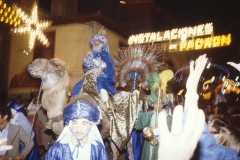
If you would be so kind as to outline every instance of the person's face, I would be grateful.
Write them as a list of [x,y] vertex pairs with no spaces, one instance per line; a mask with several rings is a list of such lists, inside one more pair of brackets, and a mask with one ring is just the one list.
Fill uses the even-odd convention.
[[169,112],[169,108],[165,108],[165,110],[168,114]]
[[87,137],[87,135],[91,127],[92,126],[90,121],[88,119],[82,118],[80,119],[73,119],[72,122],[72,131],[74,135],[76,138],[77,139],[81,139],[81,140]]
[[7,115],[6,115],[2,118],[1,114],[0,116],[0,130],[1,130],[5,129],[8,123],[7,120]]
[[207,125],[208,127],[209,132],[211,133],[215,133],[216,132],[216,128],[214,127],[213,126],[214,120],[210,121],[209,121]]
[[102,49],[103,44],[102,43],[100,40],[95,40],[92,47],[93,52],[100,52]]
[[95,40],[94,42],[94,46],[100,46],[98,45],[102,44],[100,40]]
[[158,102],[154,102],[153,105],[154,110],[157,111],[157,108],[159,113],[160,111],[161,113],[163,106],[160,102],[159,107],[158,106]]
[[207,111],[210,112],[211,112],[212,108],[211,109],[211,105],[207,105]]

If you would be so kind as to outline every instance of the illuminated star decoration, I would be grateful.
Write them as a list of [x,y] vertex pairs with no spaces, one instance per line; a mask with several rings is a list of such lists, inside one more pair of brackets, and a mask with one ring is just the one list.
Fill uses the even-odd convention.
[[32,10],[31,17],[26,14],[26,13],[16,6],[14,6],[18,15],[20,16],[18,17],[22,20],[23,24],[13,29],[13,31],[14,33],[27,34],[25,33],[29,34],[29,48],[30,52],[33,48],[35,43],[36,38],[44,45],[47,47],[49,46],[49,42],[45,35],[43,34],[43,30],[51,26],[52,21],[39,21],[38,18],[38,12],[37,7],[38,7],[36,3],[35,2]]

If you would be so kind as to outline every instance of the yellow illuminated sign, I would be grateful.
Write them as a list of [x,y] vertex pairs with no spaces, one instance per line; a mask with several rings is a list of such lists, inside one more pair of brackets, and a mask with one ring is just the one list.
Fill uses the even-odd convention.
[[128,42],[129,45],[134,44],[147,43],[163,41],[171,40],[180,39],[184,37],[194,37],[198,36],[211,35],[213,32],[213,24],[211,23],[205,23],[207,24],[203,24],[196,26],[192,27],[176,28],[171,30],[167,30],[163,32],[162,32],[142,33],[137,35],[133,35],[129,37]]
[[197,38],[194,40],[187,40],[176,43],[171,43],[169,46],[169,51],[182,51],[195,50],[211,48],[226,46],[230,45],[231,41],[231,34],[227,34],[229,35],[216,36],[204,38]]
[[[211,23],[205,23],[207,24],[202,24],[197,26],[191,27],[184,27],[184,28],[168,30],[164,32],[163,32],[142,33],[137,35],[133,35],[129,37],[128,42],[129,45],[134,44],[148,43],[159,42],[163,42],[157,45],[160,49],[167,50],[170,52],[183,51],[193,50],[197,50],[211,48],[226,46],[230,45],[231,41],[231,34],[218,36],[214,36],[213,33],[213,24]],[[164,43],[164,41],[169,41],[169,43]],[[210,35],[210,38],[205,36]]]

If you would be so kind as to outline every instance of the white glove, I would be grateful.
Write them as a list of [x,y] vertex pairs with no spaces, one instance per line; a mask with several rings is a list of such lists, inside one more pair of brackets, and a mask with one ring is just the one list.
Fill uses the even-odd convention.
[[102,99],[105,103],[106,100],[107,102],[109,98],[108,95],[107,91],[105,89],[101,89],[100,91]]
[[101,64],[101,68],[106,68],[106,63],[102,62]]
[[98,67],[100,67],[100,62],[96,59],[94,59],[92,60],[94,64]]

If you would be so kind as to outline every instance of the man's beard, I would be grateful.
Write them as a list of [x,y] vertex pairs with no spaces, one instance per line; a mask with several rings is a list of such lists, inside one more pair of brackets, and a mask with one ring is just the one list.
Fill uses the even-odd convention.
[[93,45],[92,50],[93,52],[97,52],[97,53],[102,51],[103,44],[101,42],[101,44],[97,46]]

